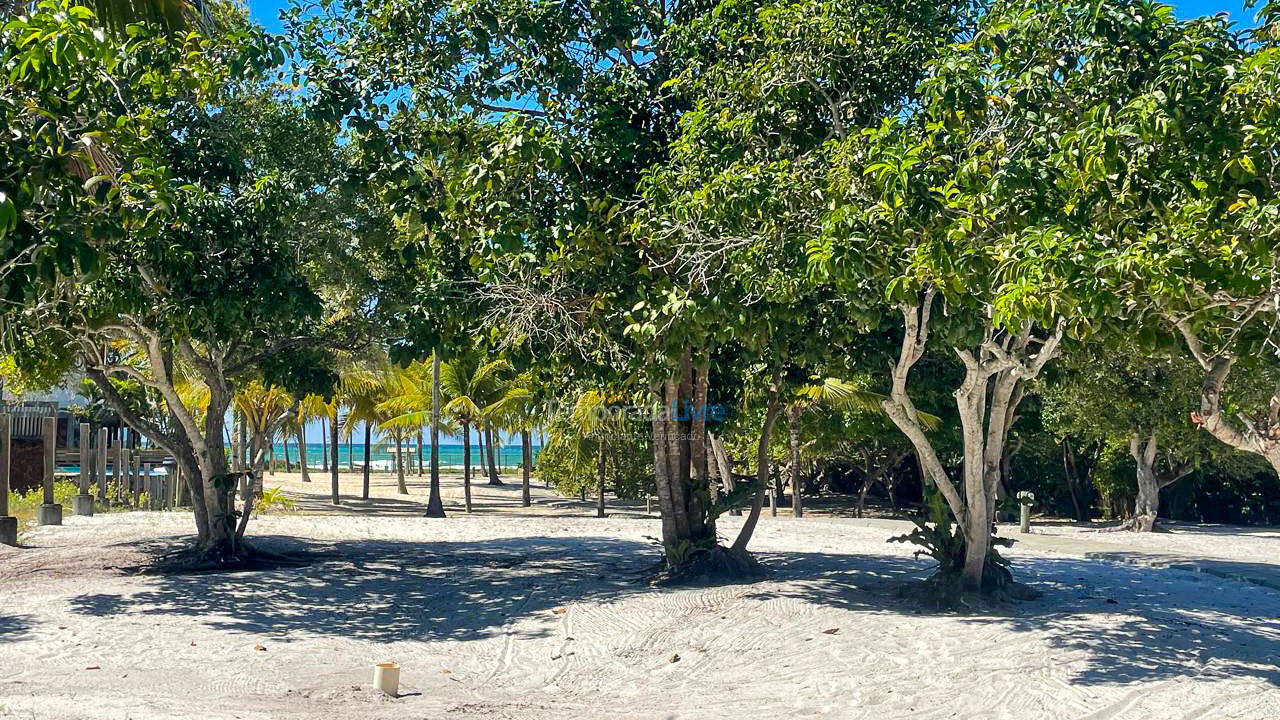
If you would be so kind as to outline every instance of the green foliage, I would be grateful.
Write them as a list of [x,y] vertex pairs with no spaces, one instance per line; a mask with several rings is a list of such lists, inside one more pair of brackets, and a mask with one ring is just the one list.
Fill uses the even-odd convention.
[[[918,545],[921,549],[914,552],[914,556],[926,555],[937,561],[937,569],[928,581],[935,599],[940,603],[953,606],[973,604],[977,598],[963,591],[961,576],[964,565],[966,541],[962,529],[954,524],[949,506],[938,491],[926,490],[925,505],[921,515],[911,518],[916,528],[907,534],[890,538],[887,542],[898,542]],[[983,593],[994,596],[1009,595],[1018,596],[1026,593],[1028,589],[1016,587],[1009,569],[1009,561],[998,552],[998,547],[1011,547],[1015,542],[1011,538],[993,537],[983,575]]]
[[[43,488],[33,488],[24,493],[20,493],[14,490],[9,491],[8,499],[9,511],[11,515],[18,518],[20,527],[35,520],[38,508],[43,502]],[[66,508],[70,507],[74,496],[79,494],[78,482],[64,479],[54,481],[54,502]],[[90,493],[95,496],[94,507],[95,513],[104,513],[113,511],[113,507],[96,500],[96,485],[90,485]]]
[[265,514],[285,513],[292,512],[296,509],[296,501],[289,497],[279,488],[269,488],[256,498],[253,511],[255,516]]

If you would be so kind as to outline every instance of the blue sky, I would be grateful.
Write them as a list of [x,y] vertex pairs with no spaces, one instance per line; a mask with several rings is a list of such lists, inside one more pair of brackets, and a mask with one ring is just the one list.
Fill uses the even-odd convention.
[[[1180,2],[1172,2],[1181,17],[1188,18],[1227,12],[1239,23],[1244,23],[1252,19],[1253,11],[1244,11],[1242,2],[1226,2],[1219,0],[1184,0]],[[288,6],[288,0],[247,0],[252,17],[268,29],[277,32],[283,31],[278,16],[281,9]]]

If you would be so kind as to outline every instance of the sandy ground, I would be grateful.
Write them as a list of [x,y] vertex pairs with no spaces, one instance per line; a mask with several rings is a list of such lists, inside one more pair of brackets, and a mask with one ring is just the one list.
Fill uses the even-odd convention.
[[[605,519],[582,516],[586,507],[538,492],[535,508],[519,508],[517,488],[477,488],[477,514],[432,521],[419,517],[420,483],[405,497],[377,481],[373,498],[322,514],[324,490],[278,478],[310,511],[256,520],[250,530],[260,544],[282,550],[312,549],[317,559],[304,567],[223,575],[136,575],[118,568],[139,564],[192,526],[184,513],[126,513],[68,520],[67,526],[29,532],[27,550],[0,549],[0,717],[37,718],[714,718],[1182,718],[1280,719],[1280,592],[1177,570],[1125,566],[1021,548],[1013,553],[1017,574],[1045,592],[1044,599],[968,616],[924,612],[898,591],[929,568],[904,545],[884,542],[891,529],[829,519],[764,518],[753,546],[774,571],[767,580],[732,587],[649,589],[635,577],[656,558],[658,523],[637,506]],[[402,697],[390,699],[369,689],[372,663],[387,661],[403,665]],[[1249,555],[1271,539],[1220,530],[1211,537],[1219,556]],[[721,522],[723,535],[736,532],[736,518]],[[461,491],[450,479],[445,492],[451,502]],[[1189,532],[1187,542],[1210,542]]]

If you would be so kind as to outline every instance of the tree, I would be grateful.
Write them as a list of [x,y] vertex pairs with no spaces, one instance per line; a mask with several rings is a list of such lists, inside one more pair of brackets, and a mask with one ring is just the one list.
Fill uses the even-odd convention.
[[1069,356],[1043,391],[1046,425],[1058,433],[1097,443],[1126,446],[1136,465],[1137,496],[1129,528],[1150,533],[1157,521],[1160,491],[1190,473],[1212,449],[1183,412],[1197,392],[1199,377],[1196,366],[1183,357],[1148,356],[1131,345],[1092,345]]
[[[219,561],[241,558],[223,437],[224,419],[238,381],[259,373],[267,383],[266,362],[315,339],[311,329],[324,307],[293,259],[305,249],[306,237],[287,231],[311,198],[324,190],[312,173],[332,146],[332,135],[305,119],[268,84],[265,72],[284,58],[279,47],[240,15],[225,12],[216,35],[171,37],[141,31],[121,43],[97,32],[92,14],[46,3],[33,14],[4,25],[3,65],[23,68],[3,93],[20,101],[3,107],[29,109],[78,125],[71,137],[96,136],[107,151],[68,150],[65,144],[21,117],[4,142],[6,159],[14,158],[22,190],[12,194],[6,178],[0,215],[9,266],[5,323],[8,333],[39,339],[44,350],[29,353],[20,342],[7,347],[20,367],[38,370],[52,361],[78,362],[126,422],[172,453],[190,487],[202,555]],[[129,405],[112,380],[126,377],[159,394],[163,404],[147,409]],[[69,181],[45,174],[53,162],[89,172],[91,196],[71,196]],[[204,407],[186,403],[177,389],[187,374],[205,386],[209,397]],[[34,207],[52,198],[35,185],[50,183],[69,202],[49,214]],[[83,115],[60,99],[71,95],[87,98]]]

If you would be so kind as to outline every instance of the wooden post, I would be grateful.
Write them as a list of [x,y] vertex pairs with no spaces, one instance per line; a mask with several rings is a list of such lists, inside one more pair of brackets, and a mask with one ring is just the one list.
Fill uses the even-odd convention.
[[123,465],[123,460],[125,456],[122,440],[123,440],[122,433],[117,438],[117,445],[115,446],[114,461],[112,465],[113,474],[114,490],[113,494],[115,502],[122,502],[122,483],[125,476]]
[[43,502],[38,511],[37,521],[39,525],[62,525],[62,506],[54,502],[54,476],[56,465],[57,417],[44,417],[43,422],[44,465],[43,480]]
[[81,422],[79,426],[78,440],[79,444],[80,467],[79,488],[82,495],[88,494],[92,459],[90,442],[91,436],[89,423]]
[[8,499],[10,488],[11,440],[11,429],[12,420],[10,414],[0,414],[0,544],[17,546],[17,518],[9,515]]
[[97,496],[104,504],[107,500],[107,453],[108,431],[106,427],[101,427],[98,433],[97,462],[96,468],[97,472],[98,489]]
[[1030,533],[1030,524],[1031,519],[1030,512],[1030,505],[1026,504],[1021,504],[1020,528],[1020,532],[1024,534]]
[[130,460],[130,465],[132,477],[130,483],[132,494],[132,506],[141,510],[141,496],[143,492],[143,480],[141,455],[140,451],[135,450],[133,456]]

